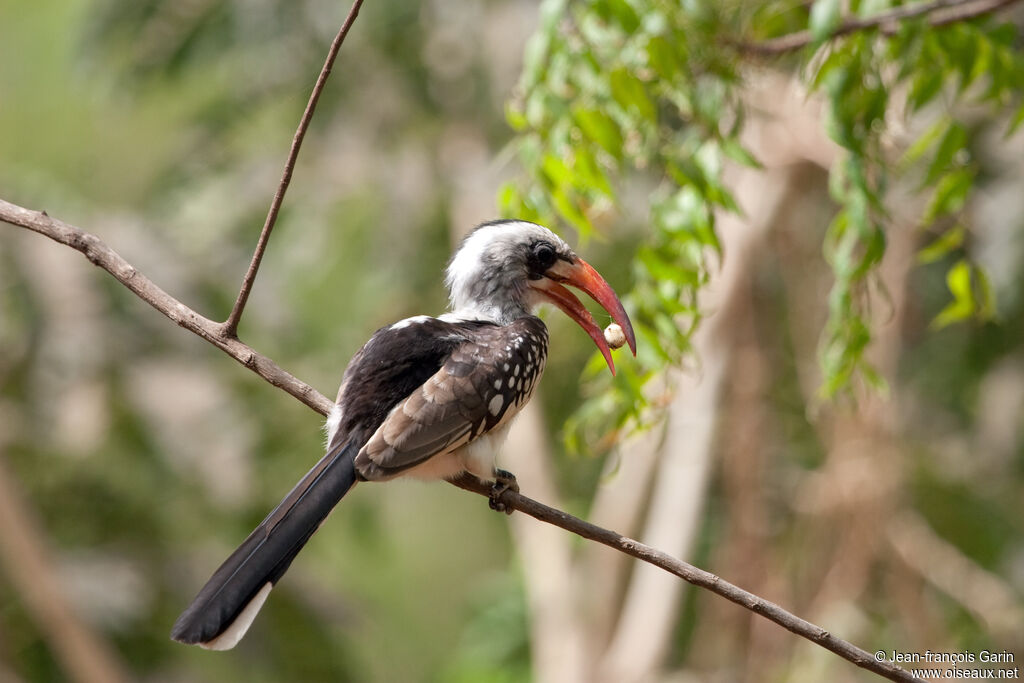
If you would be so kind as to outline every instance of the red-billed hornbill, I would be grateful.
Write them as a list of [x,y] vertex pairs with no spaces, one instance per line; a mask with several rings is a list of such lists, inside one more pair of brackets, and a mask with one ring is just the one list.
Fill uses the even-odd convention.
[[327,453],[220,567],[173,626],[172,639],[213,649],[230,649],[242,638],[268,595],[296,555],[347,491],[359,481],[382,481],[405,475],[431,479],[452,479],[466,472],[495,483],[492,508],[503,489],[514,485],[514,476],[495,468],[495,457],[512,419],[531,398],[546,362],[548,336],[545,324],[531,313],[543,302],[551,302],[577,322],[592,338],[615,373],[609,347],[590,313],[564,285],[576,286],[599,302],[622,328],[635,355],[635,339],[630,321],[614,291],[592,267],[576,255],[564,241],[542,226],[522,221],[495,221],[478,226],[464,241],[448,265],[446,283],[450,291],[451,311],[439,317],[417,316],[378,330],[349,362],[327,424]]

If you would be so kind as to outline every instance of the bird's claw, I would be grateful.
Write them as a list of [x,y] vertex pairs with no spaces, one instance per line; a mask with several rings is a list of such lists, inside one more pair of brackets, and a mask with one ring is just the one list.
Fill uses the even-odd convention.
[[505,492],[510,490],[516,493],[520,490],[516,478],[512,473],[497,468],[494,473],[495,480],[492,486],[489,498],[489,504],[491,509],[511,515],[514,510],[512,506],[501,500]]

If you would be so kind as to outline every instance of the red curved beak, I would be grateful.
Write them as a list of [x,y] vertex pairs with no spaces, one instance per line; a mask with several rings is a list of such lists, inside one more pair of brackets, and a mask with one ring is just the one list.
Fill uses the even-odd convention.
[[559,283],[563,283],[577,288],[585,292],[606,310],[612,318],[623,330],[632,354],[636,356],[636,341],[631,322],[615,292],[599,273],[585,261],[577,257],[577,262],[570,265],[562,262],[553,267],[541,281],[544,285],[536,287],[548,300],[565,313],[584,329],[598,347],[605,359],[613,375],[616,373],[610,349],[605,339],[603,331],[597,324],[592,316],[575,295]]

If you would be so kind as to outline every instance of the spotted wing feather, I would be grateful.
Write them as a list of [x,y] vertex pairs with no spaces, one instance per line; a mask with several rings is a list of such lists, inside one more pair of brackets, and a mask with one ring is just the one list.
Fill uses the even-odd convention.
[[361,477],[371,480],[388,479],[418,465],[437,455],[451,452],[505,423],[526,404],[545,365],[547,342],[546,328],[539,319],[529,316],[507,326],[482,329],[469,340],[454,349],[442,367],[404,400],[394,407],[357,456],[356,465]]

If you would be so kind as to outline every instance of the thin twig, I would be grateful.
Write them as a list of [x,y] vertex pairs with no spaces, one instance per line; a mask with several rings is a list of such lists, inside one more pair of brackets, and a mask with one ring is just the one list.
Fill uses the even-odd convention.
[[[865,18],[851,18],[840,24],[829,36],[829,40],[863,30],[877,29],[886,36],[894,34],[899,30],[900,22],[912,18],[929,15],[928,21],[931,26],[941,26],[983,16],[1013,4],[1020,0],[935,0],[931,1],[899,6],[887,11]],[[742,42],[735,46],[743,52],[766,56],[774,56],[798,50],[813,43],[814,38],[808,29],[759,42]]]
[[[326,415],[333,403],[322,394],[283,370],[272,361],[236,339],[224,335],[223,327],[203,317],[159,288],[94,235],[43,214],[0,200],[0,220],[37,232],[82,252],[92,263],[107,271],[140,298],[181,326],[217,346],[270,383],[286,391],[322,415]],[[586,538],[606,545],[658,567],[691,583],[711,591],[774,622],[855,664],[894,681],[922,682],[895,664],[877,661],[869,653],[764,599],[743,590],[711,573],[704,571],[618,533],[591,524],[514,492],[506,492],[502,500],[512,508]],[[470,476],[452,484],[485,496],[490,496],[490,487]]]
[[252,288],[272,230],[275,224],[286,192],[289,185],[300,149],[322,91],[330,74],[338,53],[361,7],[363,0],[355,0],[345,20],[333,41],[293,138],[282,176],[274,196],[252,258],[229,316],[223,324],[223,336],[236,338],[238,325]]

